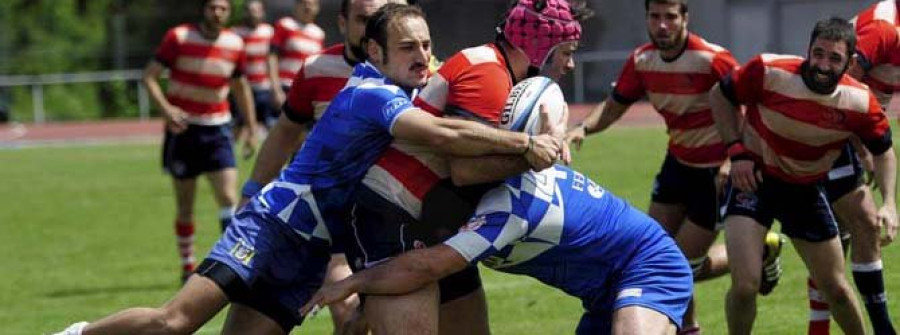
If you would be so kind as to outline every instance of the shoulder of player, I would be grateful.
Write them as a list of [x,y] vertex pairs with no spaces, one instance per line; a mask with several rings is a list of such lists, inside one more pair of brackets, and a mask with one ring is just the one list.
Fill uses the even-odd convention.
[[274,27],[277,30],[288,30],[293,31],[298,30],[300,26],[297,21],[293,18],[289,16],[286,16],[279,19],[275,22]]
[[353,66],[348,63],[344,57],[342,44],[325,50],[321,53],[310,56],[304,59],[302,70],[303,77],[307,79],[324,78],[339,78],[345,81],[350,75],[353,70]]
[[451,77],[446,79],[465,74],[474,74],[486,71],[491,75],[498,75],[492,72],[505,73],[507,71],[502,61],[502,56],[492,47],[488,45],[474,47],[465,49],[455,54],[449,58],[442,64],[437,73],[445,77]]
[[243,38],[237,33],[231,29],[223,29],[220,34],[217,40],[217,44],[222,44],[228,46],[240,45],[242,48],[244,44]]
[[310,24],[305,24],[302,28],[303,33],[307,36],[311,38],[318,39],[324,39],[325,33],[323,29],[319,26],[314,23],[308,23]]

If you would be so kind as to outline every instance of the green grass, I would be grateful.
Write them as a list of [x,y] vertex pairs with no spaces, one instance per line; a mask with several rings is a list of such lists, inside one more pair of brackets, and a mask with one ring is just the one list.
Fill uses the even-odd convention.
[[[128,306],[156,306],[165,302],[178,288],[178,259],[171,227],[174,203],[169,180],[159,169],[157,145],[134,145],[0,150],[0,283],[0,334],[37,334],[60,330],[74,321],[95,319]],[[646,208],[652,179],[658,168],[664,151],[666,137],[661,129],[617,129],[590,139],[576,157],[575,166],[613,192],[628,199],[639,208]],[[503,274],[483,269],[493,331],[497,334],[564,334],[573,332],[581,313],[580,302],[528,278]],[[759,299],[759,314],[755,329],[758,334],[804,334],[806,321],[805,270],[793,249],[787,248],[784,254],[785,277],[772,296]],[[707,334],[725,334],[724,295],[728,285],[727,276],[697,286],[699,315]],[[218,235],[217,210],[206,182],[202,180],[197,199],[198,259],[206,253]],[[895,320],[900,316],[900,272],[897,268],[900,252],[896,246],[884,249],[890,307]],[[326,314],[308,321],[297,333],[330,334],[330,322]],[[221,315],[202,329],[200,333],[218,333],[222,323]],[[242,180],[249,169],[249,163],[241,162]]]

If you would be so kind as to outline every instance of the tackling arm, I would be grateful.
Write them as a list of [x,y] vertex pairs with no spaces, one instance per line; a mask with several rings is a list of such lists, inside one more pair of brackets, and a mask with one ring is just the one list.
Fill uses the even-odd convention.
[[561,144],[559,140],[548,134],[530,136],[524,133],[505,131],[484,125],[477,122],[436,117],[419,109],[412,109],[401,114],[394,123],[392,130],[393,135],[398,138],[428,145],[449,154],[463,156],[476,156],[492,154],[517,154],[524,155],[531,165],[539,170],[548,167],[559,157],[561,150]]
[[290,155],[298,150],[303,142],[306,129],[308,123],[301,124],[290,120],[283,111],[281,115],[266,137],[261,147],[249,179],[242,190],[242,204],[245,202],[264,185],[274,179],[285,163],[289,159]]
[[465,258],[450,246],[442,244],[436,246],[407,252],[396,258],[371,268],[358,272],[339,282],[324,285],[300,310],[301,315],[305,315],[317,307],[324,306],[341,300],[354,293],[364,293],[374,295],[400,295],[412,292],[421,288],[426,285],[465,268],[468,264]]

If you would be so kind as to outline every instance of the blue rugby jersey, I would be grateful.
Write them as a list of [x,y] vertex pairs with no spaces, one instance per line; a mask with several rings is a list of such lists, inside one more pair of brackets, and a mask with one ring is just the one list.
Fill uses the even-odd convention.
[[266,186],[254,200],[259,202],[262,211],[275,217],[306,240],[329,243],[339,226],[333,223],[338,215],[344,215],[348,201],[360,180],[392,141],[392,127],[399,115],[413,107],[411,100],[416,92],[407,92],[393,84],[372,65],[367,62],[356,66],[344,89],[334,98],[326,111],[306,139],[302,148],[276,180]]
[[488,192],[482,199],[473,217],[459,232],[444,243],[457,251],[472,263],[479,262],[498,271],[528,275],[577,297],[589,299],[603,293],[617,272],[622,271],[634,256],[643,252],[653,252],[674,244],[656,222],[621,199],[608,192],[579,172],[558,165],[540,172],[529,172],[510,178],[502,185]]

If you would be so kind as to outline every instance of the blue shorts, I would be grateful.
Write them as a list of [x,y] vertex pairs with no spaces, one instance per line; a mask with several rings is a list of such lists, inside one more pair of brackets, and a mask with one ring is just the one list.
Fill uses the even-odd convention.
[[[249,294],[229,295],[232,301],[247,305],[270,317],[289,331],[290,327],[300,325],[304,318],[298,314],[298,309],[305,304],[322,284],[330,257],[328,245],[311,243],[303,239],[286,226],[251,209],[246,209],[239,212],[232,223],[213,247],[207,259],[221,263],[234,272],[249,289]],[[253,208],[255,203],[251,202],[247,208]]]
[[720,219],[718,214],[719,198],[715,183],[715,179],[718,173],[718,167],[706,168],[691,167],[683,164],[670,154],[667,154],[661,168],[654,181],[651,198],[653,202],[684,206],[687,218],[699,226],[708,230],[713,231]]
[[[255,109],[257,122],[269,129],[274,125],[278,118],[279,114],[278,106],[274,106],[273,97],[274,95],[272,89],[252,89],[252,97]],[[236,101],[232,95],[229,95],[229,100],[233,122],[237,126],[245,125],[245,120],[243,119],[243,115],[239,110]]]
[[173,134],[167,130],[165,134],[162,157],[164,170],[168,172],[174,179],[192,179],[203,173],[212,172],[235,167],[235,157],[233,148],[231,131],[227,125],[215,126],[209,126],[189,125],[186,131],[179,134]]
[[826,194],[829,202],[833,203],[848,194],[860,187],[864,182],[864,173],[862,165],[856,151],[850,143],[847,143],[838,158],[835,162],[828,174],[828,178],[825,184]]
[[631,306],[644,307],[665,314],[680,330],[684,315],[693,293],[693,273],[686,259],[673,240],[661,229],[648,230],[640,240],[635,252],[622,270],[614,274],[607,287],[601,288],[592,300],[584,299],[583,306],[586,311],[583,315],[576,330],[576,334],[610,334],[612,329],[613,315],[616,310]]
[[769,230],[774,220],[778,219],[782,226],[781,232],[788,236],[810,242],[820,242],[828,240],[836,236],[838,231],[837,224],[824,188],[823,183],[807,184],[795,184],[782,181],[772,176],[763,175],[764,182],[758,184],[758,189],[754,192],[743,192],[729,184],[726,188],[726,216],[739,215],[752,218]]

